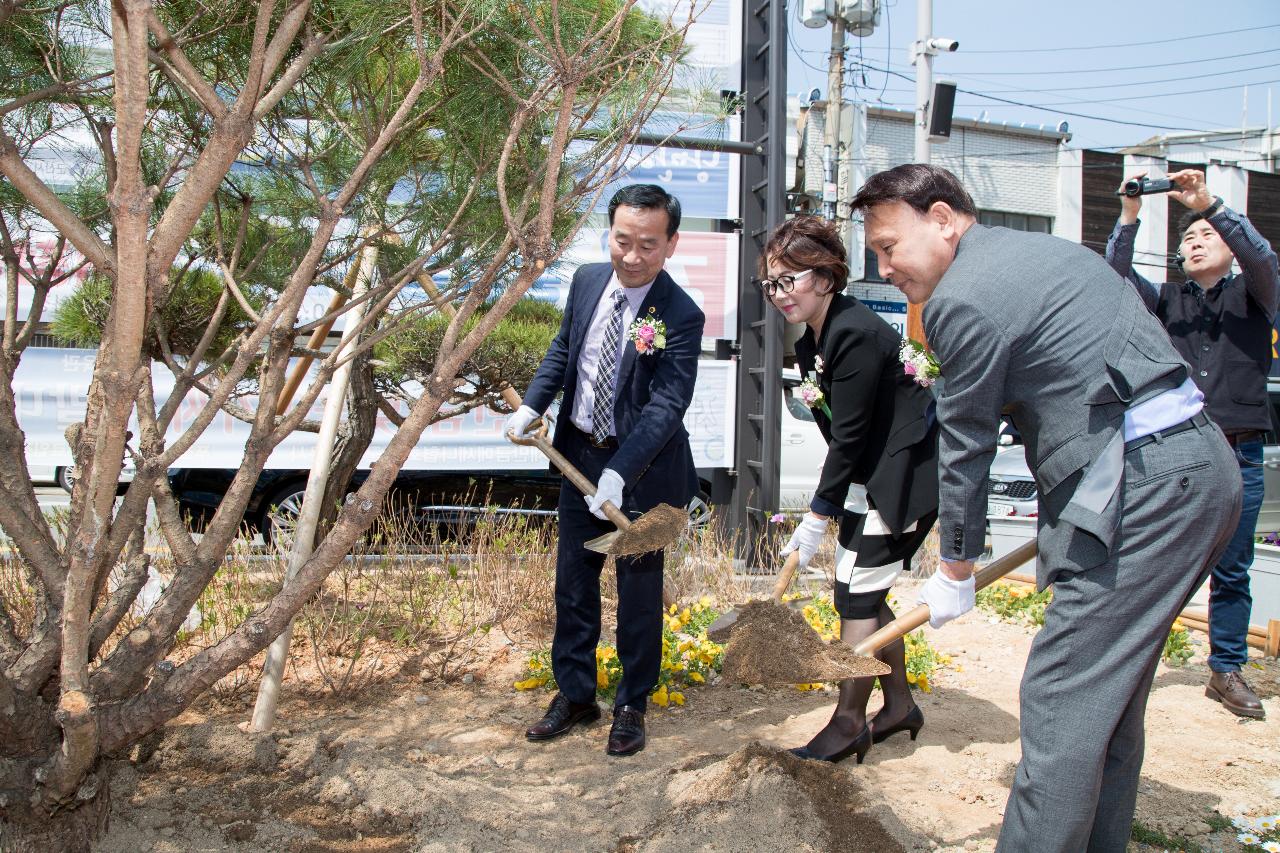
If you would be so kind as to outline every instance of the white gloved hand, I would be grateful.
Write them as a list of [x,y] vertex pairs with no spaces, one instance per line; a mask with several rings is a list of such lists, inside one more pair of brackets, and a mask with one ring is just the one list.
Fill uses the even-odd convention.
[[594,496],[585,498],[588,507],[592,514],[603,520],[609,520],[602,508],[607,500],[620,510],[622,506],[624,481],[621,476],[611,469],[607,468],[602,471],[597,487],[597,491]]
[[941,570],[937,570],[920,590],[916,603],[928,605],[930,612],[930,626],[936,629],[951,620],[973,609],[975,605],[975,580],[973,575],[959,582],[946,576]]
[[528,430],[531,424],[539,418],[540,414],[528,406],[522,405],[506,420],[503,431],[505,435],[523,436]]
[[793,532],[787,544],[780,551],[781,556],[786,557],[795,551],[799,550],[799,568],[806,567],[819,548],[827,529],[827,519],[821,519],[807,512]]

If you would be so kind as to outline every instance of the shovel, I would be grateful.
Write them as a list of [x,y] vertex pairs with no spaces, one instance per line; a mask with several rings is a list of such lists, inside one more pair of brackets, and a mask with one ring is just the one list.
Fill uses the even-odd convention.
[[[780,674],[772,675],[765,680],[772,683],[803,683],[834,680],[847,677],[864,677],[883,673],[883,665],[873,656],[874,652],[904,636],[927,622],[930,614],[928,606],[921,604],[900,616],[854,646],[851,655],[845,653],[847,647],[833,660],[793,660],[793,671],[784,676]],[[729,682],[751,682],[759,679],[747,677],[759,671],[759,666],[751,660],[754,650],[766,647],[782,650],[802,647],[811,637],[755,636],[767,622],[775,629],[781,624],[787,632],[812,632],[804,621],[771,619],[768,613],[762,613],[754,631],[752,613],[735,625],[737,618],[715,638],[708,629],[708,637],[720,643],[732,632],[725,655],[723,673]],[[1032,539],[984,567],[975,574],[975,591],[982,589],[1035,557],[1037,551],[1036,542]],[[745,662],[740,665],[734,653],[736,648],[745,650]],[[741,635],[731,630],[735,627],[741,628]],[[781,577],[778,588],[786,589]],[[764,605],[761,601],[747,607]]]
[[[795,550],[788,556],[780,572],[769,600],[780,604],[787,589],[799,565],[799,551]],[[724,642],[741,615],[737,607],[728,610],[722,614],[707,627],[708,638],[716,642]]]
[[[617,526],[618,530],[585,542],[585,547],[596,552],[621,556],[640,554],[663,549],[676,540],[688,525],[689,513],[668,504],[661,504],[645,513],[633,522],[617,507],[606,501],[602,507],[608,519]],[[534,431],[523,436],[509,436],[517,444],[537,447],[583,495],[590,497],[595,495],[596,487],[546,439],[546,423],[541,423]],[[429,276],[420,275],[418,281],[436,305],[448,318],[456,316],[456,309],[444,299]],[[502,393],[504,401],[515,412],[522,404],[522,397],[509,385]],[[668,596],[664,590],[664,606],[669,606]]]
[[[688,512],[667,504],[660,504],[633,521],[611,502],[607,501],[602,505],[606,516],[619,529],[586,542],[584,546],[599,553],[621,556],[640,554],[663,549],[674,541],[688,525]],[[514,443],[537,447],[584,496],[595,496],[596,487],[552,445],[546,436],[545,423],[532,432],[519,436],[512,434],[508,436]],[[520,407],[519,396],[509,387],[504,393],[504,399],[515,408]]]

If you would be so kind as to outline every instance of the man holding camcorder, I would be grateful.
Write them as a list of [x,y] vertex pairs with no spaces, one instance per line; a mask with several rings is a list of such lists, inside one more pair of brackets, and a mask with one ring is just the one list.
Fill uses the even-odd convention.
[[[1129,178],[1120,189],[1122,211],[1108,242],[1105,259],[1133,285],[1149,309],[1159,318],[1179,353],[1192,367],[1192,377],[1204,395],[1207,413],[1224,432],[1240,466],[1244,489],[1240,521],[1228,548],[1212,571],[1210,593],[1210,679],[1205,693],[1240,717],[1263,718],[1266,711],[1239,671],[1247,659],[1247,635],[1251,606],[1249,572],[1253,559],[1254,532],[1263,497],[1263,433],[1271,428],[1266,382],[1272,359],[1272,331],[1280,290],[1276,253],[1245,217],[1225,206],[1221,198],[1209,195],[1203,172],[1185,169],[1158,180],[1146,179],[1144,173]],[[1182,284],[1155,285],[1133,270],[1132,261],[1143,193],[1166,192],[1188,209],[1181,222],[1182,236],[1177,260],[1188,280]],[[1241,266],[1241,274],[1232,273],[1233,258]]]

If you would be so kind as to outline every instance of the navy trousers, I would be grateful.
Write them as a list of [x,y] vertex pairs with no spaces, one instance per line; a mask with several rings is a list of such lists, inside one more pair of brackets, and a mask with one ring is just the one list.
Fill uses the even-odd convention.
[[1215,672],[1232,672],[1240,670],[1248,659],[1247,636],[1252,603],[1249,572],[1253,563],[1255,527],[1264,496],[1263,442],[1259,441],[1242,442],[1235,450],[1243,482],[1243,505],[1239,524],[1226,551],[1212,571],[1210,583],[1209,616],[1210,649],[1209,666]]
[[[606,556],[584,548],[585,542],[616,529],[611,523],[596,518],[588,509],[583,495],[565,478],[562,483],[559,499],[559,533],[555,587],[556,623],[552,648],[553,671],[560,691],[572,702],[583,703],[594,701],[596,689],[596,651],[601,629],[600,578]],[[648,696],[658,683],[661,659],[663,552],[659,551],[632,557],[616,557],[617,593],[617,650],[624,672],[615,698],[615,707],[626,705],[645,710]],[[615,450],[592,447],[584,434],[566,424],[570,436],[562,452],[591,482],[596,482]],[[632,518],[640,516],[628,497],[621,508]]]

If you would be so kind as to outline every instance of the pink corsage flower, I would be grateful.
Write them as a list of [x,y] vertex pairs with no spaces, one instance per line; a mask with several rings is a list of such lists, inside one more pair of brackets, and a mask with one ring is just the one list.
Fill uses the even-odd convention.
[[931,387],[941,375],[940,366],[936,358],[919,343],[906,338],[901,345],[899,357],[906,375],[912,376],[915,382],[923,387]]
[[642,355],[664,349],[666,345],[666,330],[665,323],[652,313],[654,309],[650,308],[650,315],[634,320],[628,330],[628,339],[634,343],[637,353]]
[[802,381],[798,388],[798,393],[801,400],[807,407],[820,409],[830,420],[831,412],[825,400],[825,396],[812,375]]

